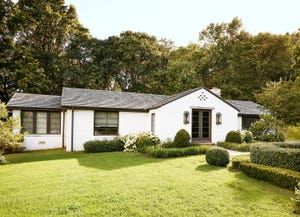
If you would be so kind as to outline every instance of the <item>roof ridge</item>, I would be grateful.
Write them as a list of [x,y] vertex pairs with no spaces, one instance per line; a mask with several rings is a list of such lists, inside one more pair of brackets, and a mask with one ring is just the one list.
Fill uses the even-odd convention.
[[30,93],[19,92],[15,92],[14,95],[16,94],[31,95],[41,96],[56,97],[61,97],[61,95],[56,95],[44,94]]
[[119,93],[124,94],[122,93],[127,94],[125,93],[134,94],[144,95],[159,96],[163,96],[168,97],[169,95],[158,94],[146,93],[137,92],[123,91],[107,90],[97,89],[81,88],[65,87],[61,88],[64,89],[70,89],[83,90],[92,91],[107,92]]

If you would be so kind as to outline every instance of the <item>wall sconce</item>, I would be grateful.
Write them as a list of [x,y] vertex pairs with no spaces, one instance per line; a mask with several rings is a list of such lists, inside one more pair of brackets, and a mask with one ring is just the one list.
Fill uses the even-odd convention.
[[222,114],[220,113],[216,113],[216,124],[218,125],[222,124]]
[[185,124],[189,124],[190,123],[189,119],[190,115],[189,111],[185,111],[183,115],[183,123]]

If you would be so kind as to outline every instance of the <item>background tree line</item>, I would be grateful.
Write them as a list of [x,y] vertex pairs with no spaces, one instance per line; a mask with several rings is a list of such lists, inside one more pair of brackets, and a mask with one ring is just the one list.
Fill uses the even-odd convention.
[[[65,5],[64,0],[20,0],[16,3],[11,0],[0,0],[0,100],[6,103],[15,91],[22,91],[31,93],[54,94],[60,94],[63,86],[139,92],[162,94],[172,94],[199,86],[211,87],[216,86],[222,89],[222,96],[227,99],[256,100],[268,106],[273,111],[277,111],[271,105],[280,101],[282,105],[300,95],[298,88],[291,88],[299,83],[300,56],[300,32],[279,35],[264,33],[253,35],[243,29],[242,21],[237,18],[228,23],[212,23],[199,33],[199,42],[182,47],[175,47],[172,41],[157,38],[146,33],[126,31],[117,36],[112,36],[103,40],[93,38],[87,29],[80,24],[74,7]],[[283,96],[284,91],[279,92],[284,100],[273,100],[272,104],[268,103],[270,98],[275,99],[274,91],[283,88],[292,96]],[[299,105],[293,105],[289,108],[296,108],[300,118]]]

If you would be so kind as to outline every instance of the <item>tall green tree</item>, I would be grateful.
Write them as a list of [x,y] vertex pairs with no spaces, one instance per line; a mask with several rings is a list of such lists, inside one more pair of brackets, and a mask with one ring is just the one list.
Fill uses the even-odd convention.
[[222,95],[226,98],[249,100],[255,100],[255,93],[261,92],[266,83],[270,81],[278,81],[282,78],[290,78],[294,76],[296,70],[292,67],[295,54],[293,53],[291,37],[288,35],[273,35],[269,33],[260,33],[254,36],[250,34],[242,29],[242,21],[235,17],[230,23],[211,24],[204,30],[200,34],[200,42],[207,50],[208,55],[207,62],[204,66],[204,70],[200,69],[199,73],[207,74],[210,79],[205,85],[213,85],[221,87],[222,91]]
[[170,52],[168,56],[168,64],[166,69],[163,74],[164,78],[160,84],[163,88],[162,93],[165,94],[173,94],[201,86],[203,84],[201,78],[197,72],[198,67],[201,60],[205,55],[204,50],[197,44],[191,44],[186,47],[180,47]]
[[163,54],[162,49],[156,37],[149,35],[145,33],[127,31],[122,33],[121,33],[119,38],[115,46],[116,50],[115,51],[116,58],[118,59],[118,72],[116,75],[115,80],[118,84],[122,90],[141,92],[149,92],[149,88],[148,84],[152,78],[154,77],[150,76],[159,70],[163,70],[166,66],[166,58]]
[[16,15],[20,22],[21,26],[17,34],[17,42],[16,46],[21,49],[24,60],[20,62],[20,67],[17,71],[20,75],[19,83],[21,90],[38,93],[59,94],[66,78],[64,72],[66,68],[67,61],[66,54],[66,49],[72,42],[76,38],[82,34],[87,34],[88,31],[81,26],[78,21],[75,8],[72,6],[66,6],[63,0],[49,0],[45,1],[31,0],[20,0],[16,5],[18,12]]
[[269,82],[263,90],[263,92],[257,95],[257,101],[263,105],[271,111],[273,115],[282,120],[289,125],[297,125],[300,121],[300,77],[296,77],[298,78],[294,81],[284,81],[282,80],[278,82]]
[[17,80],[14,72],[15,68],[14,62],[15,56],[15,44],[14,40],[15,36],[17,23],[14,20],[14,16],[15,12],[14,7],[14,3],[10,0],[0,0],[0,100],[4,102],[8,101],[11,94],[17,87],[16,80]]

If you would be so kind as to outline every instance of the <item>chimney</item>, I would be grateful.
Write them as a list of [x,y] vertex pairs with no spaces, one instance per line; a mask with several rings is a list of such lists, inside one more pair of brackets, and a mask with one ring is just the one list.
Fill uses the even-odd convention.
[[220,89],[216,87],[212,87],[212,89],[210,91],[216,95],[220,97],[221,97],[221,89]]

